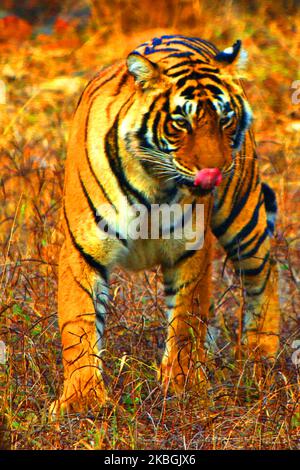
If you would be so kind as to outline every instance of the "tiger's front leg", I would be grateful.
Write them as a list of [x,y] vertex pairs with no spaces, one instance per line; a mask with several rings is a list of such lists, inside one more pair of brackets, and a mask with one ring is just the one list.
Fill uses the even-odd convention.
[[177,395],[188,389],[196,389],[205,376],[202,368],[205,358],[204,342],[206,337],[210,293],[211,271],[211,235],[207,233],[205,247],[194,252],[186,252],[175,264],[172,268],[163,267],[163,273],[165,286],[166,302],[168,309],[168,328],[166,346],[161,365],[159,377],[166,391],[170,385]]
[[61,413],[91,408],[101,405],[107,399],[101,373],[101,342],[104,331],[105,313],[108,300],[108,286],[106,280],[95,270],[91,268],[80,254],[74,247],[69,237],[67,237],[61,250],[59,266],[58,305],[58,314],[62,345],[62,352],[64,372],[64,381],[63,390],[59,399],[52,403],[50,410],[50,419]]

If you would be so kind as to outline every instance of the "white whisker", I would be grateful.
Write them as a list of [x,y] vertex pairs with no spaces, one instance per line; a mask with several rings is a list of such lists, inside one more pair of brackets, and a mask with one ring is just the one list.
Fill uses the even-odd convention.
[[180,180],[181,178],[181,176],[177,174],[174,175],[170,177],[165,180],[166,182],[169,181],[173,180],[177,181],[175,180]]

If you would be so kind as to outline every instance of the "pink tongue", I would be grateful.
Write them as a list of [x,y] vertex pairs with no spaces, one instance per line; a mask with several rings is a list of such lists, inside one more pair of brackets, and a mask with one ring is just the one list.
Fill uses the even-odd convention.
[[202,189],[212,189],[216,186],[220,185],[220,184],[222,180],[222,175],[219,169],[217,168],[206,168],[201,170],[196,174],[196,176],[194,182],[195,187],[196,186],[201,186]]

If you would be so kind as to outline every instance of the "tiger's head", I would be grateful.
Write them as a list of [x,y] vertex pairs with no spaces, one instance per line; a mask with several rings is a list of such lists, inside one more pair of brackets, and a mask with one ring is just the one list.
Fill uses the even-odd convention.
[[203,40],[176,35],[157,38],[141,46],[128,56],[127,61],[128,72],[133,78],[135,90],[135,99],[131,105],[132,113],[128,113],[125,125],[127,147],[139,157],[145,169],[154,176],[161,179],[162,183],[194,188],[201,193],[206,193],[219,183],[222,177],[228,174],[233,167],[234,155],[241,147],[245,133],[251,121],[251,110],[238,83],[234,78],[233,68],[241,53],[241,42],[237,41],[233,46],[220,52],[211,44]]

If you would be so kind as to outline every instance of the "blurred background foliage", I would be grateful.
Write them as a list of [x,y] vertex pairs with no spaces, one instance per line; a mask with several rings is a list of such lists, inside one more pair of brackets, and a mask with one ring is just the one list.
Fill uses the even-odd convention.
[[270,18],[281,15],[295,15],[300,4],[299,0],[281,0],[264,2],[257,0],[233,0],[222,2],[217,1],[177,0],[114,0],[110,1],[104,0],[67,0],[63,1],[57,0],[22,0],[2,0],[1,9],[25,19],[31,23],[38,24],[52,20],[57,15],[82,15],[87,14],[96,15],[96,21],[100,20],[105,24],[118,24],[124,32],[155,27],[172,27],[177,25],[179,20],[181,26],[193,27],[197,26],[202,9],[215,14],[224,6],[227,10],[233,8],[238,14],[245,11],[253,15],[258,15],[262,10],[265,16]]

